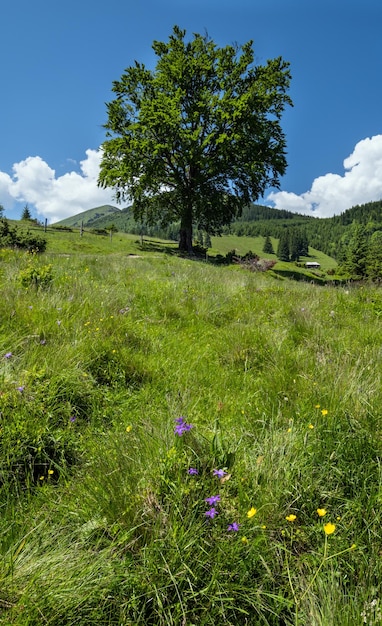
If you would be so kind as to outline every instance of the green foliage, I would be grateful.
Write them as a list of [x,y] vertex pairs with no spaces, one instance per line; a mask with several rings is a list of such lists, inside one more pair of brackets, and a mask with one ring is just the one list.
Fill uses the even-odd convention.
[[2,217],[0,220],[0,248],[5,247],[9,247],[23,249],[27,250],[28,252],[39,253],[44,252],[46,248],[46,240],[38,235],[31,234],[29,230],[27,232],[23,231],[19,231],[16,227],[10,227],[8,221]]
[[374,280],[382,278],[382,229],[374,232],[370,239],[370,241],[367,250],[366,265],[366,269],[368,277]]
[[285,228],[280,236],[277,251],[277,256],[280,261],[284,261],[288,262],[290,259],[290,253],[289,232]]
[[268,234],[265,239],[263,248],[263,252],[267,254],[274,254],[274,251],[272,243],[270,238]]
[[20,270],[18,275],[18,279],[21,285],[26,288],[33,287],[37,289],[42,287],[46,287],[50,285],[53,280],[53,270],[51,264],[47,265],[38,265],[31,261],[25,268]]
[[21,216],[21,220],[31,220],[32,218],[31,212],[30,211],[28,205],[25,205]]
[[[167,44],[154,40],[153,49],[157,57],[156,70],[150,71],[140,62],[126,69],[121,79],[112,85],[117,98],[108,104],[108,138],[104,143],[99,183],[104,187],[115,187],[117,200],[132,199],[135,220],[150,224],[159,220],[164,225],[180,220],[180,250],[191,251],[193,222],[210,233],[218,232],[251,200],[258,198],[269,185],[277,186],[286,167],[285,139],[279,123],[285,106],[292,103],[287,93],[290,81],[289,65],[280,58],[270,60],[263,66],[253,66],[254,54],[251,41],[241,47],[229,46],[220,49],[206,36],[195,34],[191,41],[185,41],[185,32],[175,26]],[[254,164],[253,154],[261,155],[260,161]]]

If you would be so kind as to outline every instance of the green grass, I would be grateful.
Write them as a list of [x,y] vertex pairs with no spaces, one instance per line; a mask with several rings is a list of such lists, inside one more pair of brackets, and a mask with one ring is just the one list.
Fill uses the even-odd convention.
[[[380,408],[382,404],[380,340],[382,299],[378,286],[344,287],[283,280],[274,273],[257,274],[240,268],[220,266],[161,253],[159,243],[148,241],[142,251],[134,238],[116,234],[112,241],[87,234],[53,232],[46,254],[35,257],[7,250],[0,251],[0,392],[0,622],[8,626],[63,625],[281,625],[351,626],[362,623],[364,611],[370,624],[378,624],[382,496]],[[181,416],[193,427],[179,438],[174,432],[175,420]],[[216,517],[209,519],[207,497],[219,495]],[[28,276],[46,276],[49,265],[53,279],[24,286]],[[324,524],[335,524],[335,533],[326,536]],[[226,471],[222,481],[213,473],[217,468]],[[328,511],[321,519],[316,509]],[[228,529],[235,521],[238,531]],[[189,475],[190,466],[199,474]]]

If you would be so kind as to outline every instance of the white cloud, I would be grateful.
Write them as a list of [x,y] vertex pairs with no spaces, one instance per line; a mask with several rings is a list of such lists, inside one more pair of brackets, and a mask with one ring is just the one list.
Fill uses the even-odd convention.
[[314,180],[310,190],[300,195],[288,191],[273,192],[268,195],[266,200],[272,202],[276,208],[289,210],[294,212],[313,215],[317,217],[328,217],[342,212],[356,205],[382,199],[382,135],[377,135],[370,138],[364,139],[357,143],[352,154],[344,160],[343,164],[345,172],[343,176],[329,173]]
[[30,157],[13,165],[13,174],[11,178],[7,173],[0,172],[0,202],[6,205],[7,199],[12,198],[20,202],[25,202],[34,206],[38,215],[52,223],[102,204],[116,204],[113,190],[98,188],[97,182],[102,155],[101,150],[95,150],[87,149],[86,154],[86,159],[80,162],[80,173],[72,171],[57,177],[55,171],[40,156]]
[[10,186],[12,181],[9,175],[5,173],[0,171],[0,204],[4,207],[11,203],[13,199],[9,192]]

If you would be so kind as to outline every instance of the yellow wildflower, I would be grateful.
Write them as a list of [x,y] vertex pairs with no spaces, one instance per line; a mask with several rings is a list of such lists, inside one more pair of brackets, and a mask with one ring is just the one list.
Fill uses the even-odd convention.
[[317,511],[317,515],[318,513],[319,517],[324,517],[326,515],[327,511],[324,509],[322,509],[318,508]]
[[54,470],[50,469],[48,471],[49,476],[50,474],[51,476],[54,472]]
[[328,414],[328,410],[326,409],[322,409],[321,412],[322,415],[325,416]]
[[311,422],[308,427],[310,429],[314,429],[314,426]]
[[334,533],[336,526],[336,525],[329,522],[330,523],[325,524],[324,526],[324,530],[326,535],[330,535]]
[[316,404],[315,407],[315,408],[319,409],[317,408],[320,408],[320,404]]
[[131,432],[132,428],[131,424],[130,426],[129,424],[126,428],[126,432],[128,433]]
[[247,545],[248,544],[248,540],[246,536],[243,536],[241,540],[243,544]]
[[285,519],[290,522],[294,522],[296,519],[297,518],[296,515],[292,514],[291,514],[287,516],[286,517]]
[[257,509],[253,507],[247,512],[247,517],[250,519],[251,518],[257,513]]

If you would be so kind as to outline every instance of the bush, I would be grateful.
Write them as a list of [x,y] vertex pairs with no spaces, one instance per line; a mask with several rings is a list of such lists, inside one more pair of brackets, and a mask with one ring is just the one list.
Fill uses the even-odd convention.
[[27,288],[32,286],[37,289],[40,287],[46,287],[52,283],[53,277],[52,265],[47,265],[38,267],[34,265],[30,264],[24,269],[19,271],[18,277],[19,281],[23,287]]
[[0,221],[0,248],[9,247],[24,249],[30,252],[38,253],[45,252],[47,243],[46,240],[37,235],[33,235],[28,231],[25,233],[19,233],[16,228],[10,228],[6,219],[2,218]]

